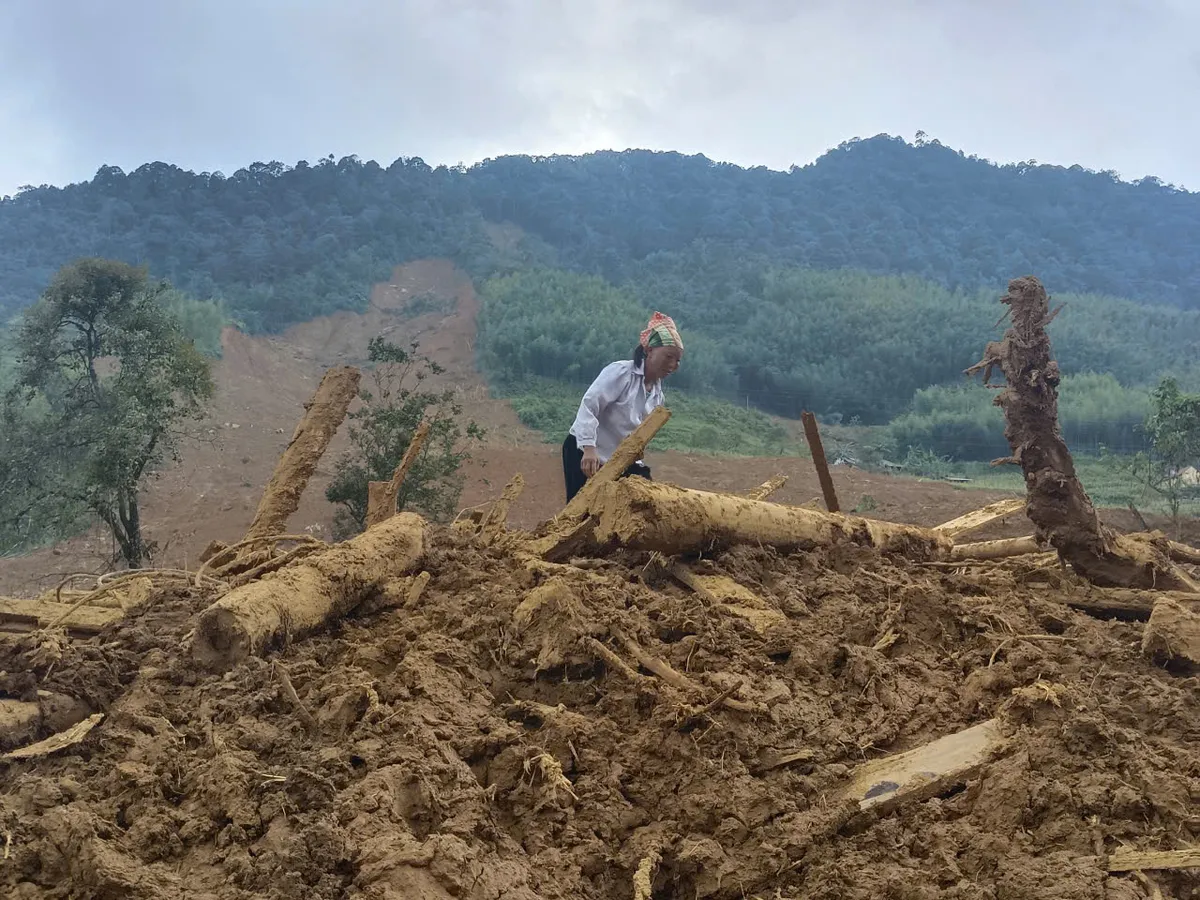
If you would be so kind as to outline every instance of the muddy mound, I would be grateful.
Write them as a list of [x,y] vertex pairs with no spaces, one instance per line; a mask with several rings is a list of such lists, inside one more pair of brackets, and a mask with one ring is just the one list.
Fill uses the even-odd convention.
[[[1187,848],[1200,832],[1200,720],[1195,677],[1155,665],[1140,651],[1144,623],[1098,618],[1072,608],[1086,592],[1056,568],[1019,560],[980,567],[916,566],[852,544],[791,552],[738,546],[688,565],[690,587],[658,557],[628,552],[556,565],[522,552],[518,544],[430,526],[422,568],[431,576],[420,595],[379,596],[328,631],[217,673],[202,671],[183,650],[209,597],[199,588],[173,591],[118,626],[47,655],[44,633],[1,638],[0,666],[10,684],[79,696],[108,717],[82,741],[47,757],[5,761],[0,813],[6,848],[0,884],[11,897],[278,898],[978,897],[1081,898],[1157,896],[1195,896],[1200,884],[1196,869],[1133,875],[1107,871],[1114,852]],[[986,723],[987,747],[949,777],[875,805],[851,790],[862,767]]]

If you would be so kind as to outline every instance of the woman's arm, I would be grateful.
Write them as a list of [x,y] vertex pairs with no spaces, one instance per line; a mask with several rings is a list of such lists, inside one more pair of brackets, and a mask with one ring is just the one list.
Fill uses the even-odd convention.
[[589,477],[598,469],[600,464],[595,452],[596,435],[600,417],[619,394],[621,385],[622,368],[619,363],[613,363],[603,369],[584,394],[571,429],[577,444],[584,452],[583,470]]

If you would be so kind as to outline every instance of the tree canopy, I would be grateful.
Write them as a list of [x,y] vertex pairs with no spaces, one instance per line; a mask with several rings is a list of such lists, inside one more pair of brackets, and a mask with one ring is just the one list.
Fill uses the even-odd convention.
[[[418,158],[402,158],[385,167],[351,157],[297,163],[259,162],[231,174],[189,172],[159,161],[128,172],[106,165],[88,182],[62,187],[31,187],[0,201],[0,318],[34,301],[58,267],[82,255],[98,255],[144,265],[195,296],[224,298],[231,314],[251,329],[277,328],[337,309],[362,308],[371,283],[384,278],[391,266],[424,256],[449,256],[479,275],[534,261],[596,274],[618,282],[653,254],[694,251],[698,242],[761,255],[773,263],[919,277],[951,290],[1001,289],[1009,278],[1034,272],[1054,290],[1103,294],[1192,309],[1200,308],[1200,197],[1151,179],[1123,183],[1112,173],[1026,163],[998,166],[922,138],[914,143],[884,135],[846,142],[807,166],[783,172],[717,163],[701,155],[642,151],[602,152],[582,156],[502,157],[467,168],[430,167]],[[500,253],[488,237],[488,223],[514,222],[529,236],[521,247]]]
[[208,363],[167,308],[170,285],[152,281],[145,269],[104,259],[83,259],[59,270],[39,301],[27,311],[15,340],[15,363],[4,399],[4,437],[0,444],[0,467],[6,475],[0,494],[0,516],[13,539],[29,538],[31,529],[68,526],[71,518],[89,510],[108,526],[128,566],[142,565],[150,550],[142,535],[138,499],[144,481],[159,463],[175,454],[183,422],[200,417],[213,389]]

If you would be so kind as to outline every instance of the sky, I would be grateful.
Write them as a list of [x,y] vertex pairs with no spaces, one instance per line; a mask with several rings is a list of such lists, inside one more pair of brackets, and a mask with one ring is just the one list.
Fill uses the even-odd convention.
[[510,153],[549,154],[632,147],[707,154],[712,159],[779,169],[806,164],[845,140],[885,133],[912,139],[919,130],[949,146],[999,162],[1028,160],[1115,170],[1126,180],[1149,175],[1200,190],[1200,0],[517,0],[0,0],[0,196],[24,185],[88,180],[102,164],[130,170],[148,161],[164,161],[197,171],[233,171],[252,162],[355,155],[387,164],[401,155],[454,165]]

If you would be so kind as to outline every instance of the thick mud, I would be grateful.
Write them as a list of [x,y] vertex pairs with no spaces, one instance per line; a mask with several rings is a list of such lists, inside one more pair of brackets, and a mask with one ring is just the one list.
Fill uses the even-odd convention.
[[[78,697],[109,715],[83,742],[48,758],[5,762],[0,789],[0,895],[17,898],[376,898],[380,900],[584,898],[628,900],[644,858],[653,898],[992,898],[1040,900],[1200,896],[1198,870],[1107,876],[1102,857],[1118,849],[1177,849],[1200,840],[1200,681],[1157,666],[1141,653],[1143,623],[1097,620],[1067,607],[1073,576],[1011,563],[967,572],[909,564],[851,546],[789,555],[743,546],[691,565],[697,575],[726,575],[762,601],[749,616],[736,595],[714,604],[672,578],[644,553],[573,565],[550,565],[431,526],[425,568],[432,578],[415,604],[398,591],[392,608],[351,617],[325,632],[219,674],[204,672],[181,650],[207,600],[197,593],[161,597],[141,616],[87,642],[28,636],[0,639],[1,684],[7,697],[43,689]],[[1008,750],[965,784],[883,815],[837,800],[857,763],[915,747],[995,716],[1009,739]],[[652,673],[646,660],[671,666],[677,686]]]

